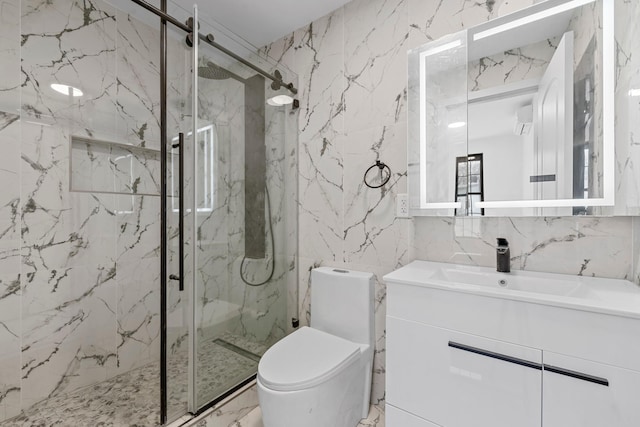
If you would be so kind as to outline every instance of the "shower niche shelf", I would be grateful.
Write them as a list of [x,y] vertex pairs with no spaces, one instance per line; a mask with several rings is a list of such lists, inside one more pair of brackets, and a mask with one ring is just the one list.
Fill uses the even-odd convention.
[[77,192],[105,193],[131,195],[160,196],[160,184],[156,177],[160,176],[160,150],[77,136],[71,136],[70,173],[70,191]]

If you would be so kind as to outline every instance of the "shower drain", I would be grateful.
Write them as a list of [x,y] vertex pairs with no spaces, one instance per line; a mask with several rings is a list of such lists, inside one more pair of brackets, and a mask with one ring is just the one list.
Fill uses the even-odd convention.
[[256,362],[260,362],[260,356],[257,355],[225,340],[218,338],[213,341],[213,342],[218,345],[236,353],[239,355]]

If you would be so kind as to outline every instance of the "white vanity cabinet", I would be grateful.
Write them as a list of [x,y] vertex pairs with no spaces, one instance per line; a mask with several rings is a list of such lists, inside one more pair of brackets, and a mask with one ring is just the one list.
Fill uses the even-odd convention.
[[455,332],[393,317],[387,317],[387,401],[409,412],[439,425],[450,427],[478,426],[505,427],[540,427],[541,387],[541,370],[526,366],[526,361],[534,361],[534,366],[539,366],[542,356],[539,350]]
[[[625,369],[549,352],[544,352],[543,391],[543,427],[550,427],[636,427],[640,426],[640,372]],[[560,373],[554,367],[561,367]]]
[[[387,427],[640,427],[640,309],[640,289],[629,282],[610,279],[580,278],[542,273],[518,273],[501,276],[489,269],[416,261],[386,276],[388,302],[386,324],[386,373]],[[494,276],[500,280],[507,278],[512,289],[490,287]],[[471,278],[473,283],[447,282],[446,277]],[[541,280],[544,295],[534,293],[536,280]],[[564,289],[562,295],[553,294],[549,289]]]

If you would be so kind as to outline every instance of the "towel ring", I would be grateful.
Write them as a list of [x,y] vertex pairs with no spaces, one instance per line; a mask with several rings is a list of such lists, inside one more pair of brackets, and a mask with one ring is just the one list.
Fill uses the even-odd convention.
[[[391,172],[389,167],[384,163],[376,159],[376,163],[367,169],[364,175],[364,182],[367,187],[375,189],[384,186],[389,180],[391,176]],[[379,169],[382,183],[378,185],[372,185],[367,182],[367,176],[371,170],[377,167]],[[386,169],[387,172],[386,177],[382,178],[383,172]]]

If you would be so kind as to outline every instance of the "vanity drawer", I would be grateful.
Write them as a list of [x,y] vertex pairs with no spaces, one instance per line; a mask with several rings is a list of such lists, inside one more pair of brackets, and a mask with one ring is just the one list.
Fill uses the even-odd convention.
[[541,374],[542,352],[531,348],[515,345],[387,316],[387,401],[392,405],[442,426],[451,427],[487,426],[498,427],[539,427],[541,423]]
[[638,372],[545,351],[543,355],[545,369],[543,375],[543,427],[600,427],[604,426],[627,427],[640,427],[640,407],[637,400],[640,395],[640,372]]
[[420,418],[414,415],[399,409],[391,405],[387,404],[385,408],[385,425],[388,427],[441,427],[437,425]]

